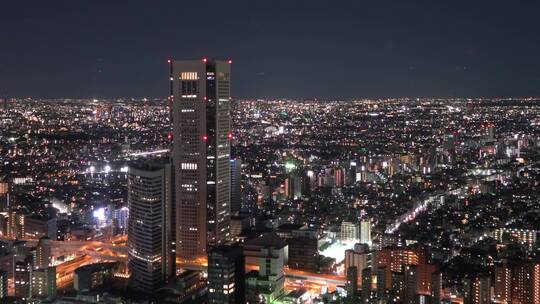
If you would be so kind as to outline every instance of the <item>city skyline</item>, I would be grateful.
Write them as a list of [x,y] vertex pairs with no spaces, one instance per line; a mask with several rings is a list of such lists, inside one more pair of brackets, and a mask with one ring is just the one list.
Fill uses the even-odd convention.
[[9,42],[0,48],[0,303],[71,304],[540,304],[540,56],[540,27],[535,25],[540,6],[533,2],[473,1],[321,1],[179,1],[106,0],[45,2],[31,0],[0,5],[9,12],[0,22],[0,40]]

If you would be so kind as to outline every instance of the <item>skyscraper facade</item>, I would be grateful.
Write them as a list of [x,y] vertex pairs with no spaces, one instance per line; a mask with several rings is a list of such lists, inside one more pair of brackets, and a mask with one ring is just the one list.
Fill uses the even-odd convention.
[[31,270],[30,275],[30,295],[32,298],[43,299],[55,299],[57,291],[56,278],[56,267],[53,266],[34,270]]
[[34,264],[34,268],[39,269],[43,269],[49,267],[51,263],[51,248],[50,239],[46,237],[41,237],[36,248],[36,259]]
[[347,295],[349,298],[353,298],[356,296],[358,288],[358,268],[355,266],[351,266],[346,269],[346,279],[347,277],[346,284]]
[[161,287],[174,272],[175,263],[173,243],[172,204],[172,191],[171,187],[172,179],[172,170],[170,165],[146,164],[131,164],[128,169],[128,204],[130,212],[128,223],[128,252],[129,256],[128,265],[131,272],[131,282],[132,286],[144,292],[151,292]]
[[231,127],[230,118],[230,61],[204,60],[176,61],[170,60],[170,92],[169,101],[171,102],[173,129],[173,161],[175,170],[176,212],[176,255],[187,260],[205,257],[208,247],[223,244],[230,236],[230,154]]
[[341,240],[345,242],[357,242],[359,238],[359,226],[356,224],[351,222],[343,221],[341,224]]
[[235,158],[230,160],[231,176],[231,213],[236,214],[240,213],[242,208],[241,187],[241,159]]
[[360,235],[360,243],[362,243],[371,245],[372,241],[371,238],[371,222],[368,218],[368,220],[364,220],[360,221],[360,227],[359,231]]
[[14,287],[14,293],[15,297],[24,299],[28,299],[30,295],[30,273],[32,265],[31,260],[27,258],[23,261],[19,261],[15,262],[14,269],[14,279],[15,283]]

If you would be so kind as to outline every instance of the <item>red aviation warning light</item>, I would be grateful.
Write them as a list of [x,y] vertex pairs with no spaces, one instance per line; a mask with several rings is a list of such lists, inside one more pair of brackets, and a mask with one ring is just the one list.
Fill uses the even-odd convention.
[[228,64],[232,64],[232,60],[230,58],[228,61]]
[[203,138],[204,141],[207,141],[208,140],[208,136],[204,135]]
[[206,58],[201,59],[204,61],[202,62],[206,62],[205,63],[209,60]]
[[233,137],[232,133],[228,133],[228,138],[230,141]]
[[171,63],[171,59],[168,59],[167,62],[168,63],[170,64]]

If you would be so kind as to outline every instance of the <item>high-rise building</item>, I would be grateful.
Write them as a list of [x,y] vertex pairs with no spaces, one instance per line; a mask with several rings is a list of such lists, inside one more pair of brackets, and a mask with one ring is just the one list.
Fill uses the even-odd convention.
[[0,270],[0,299],[3,299],[7,297],[8,295],[8,272],[5,270]]
[[358,285],[358,268],[355,266],[351,266],[347,268],[346,269],[346,275],[347,279],[346,284],[347,295],[349,298],[353,298],[357,295]]
[[14,271],[15,293],[14,291],[15,297],[23,299],[28,299],[30,295],[30,282],[31,260],[28,258],[23,261],[19,261],[15,262]]
[[540,303],[540,263],[525,261],[520,261],[518,262],[507,262],[495,265],[494,299],[498,302],[503,303]]
[[368,220],[361,220],[360,223],[360,227],[359,231],[360,235],[360,243],[372,245],[371,232],[371,222],[368,218]]
[[22,230],[24,238],[40,238],[45,236],[52,240],[57,240],[57,221],[56,217],[52,216],[25,215],[24,218]]
[[210,250],[208,257],[208,272],[209,294],[209,303],[214,304],[226,304],[245,303],[245,261],[241,247],[237,245],[221,245]]
[[270,245],[260,249],[258,260],[259,271],[248,272],[246,285],[247,287],[247,295],[250,303],[258,301],[262,299],[264,303],[274,303],[275,300],[283,295],[285,279],[284,269],[285,247],[279,246],[275,247]]
[[285,180],[284,187],[285,196],[290,199],[299,199],[301,198],[304,191],[303,190],[305,182],[302,176],[299,176],[299,175],[295,173],[291,173]]
[[431,283],[432,287],[431,292],[431,303],[436,304],[440,304],[441,302],[443,293],[442,288],[442,273],[438,271],[432,274]]
[[366,268],[361,271],[362,280],[361,284],[362,288],[362,297],[365,299],[369,297],[372,289],[372,273],[371,268]]
[[201,60],[179,61],[170,60],[170,93],[169,100],[172,105],[173,141],[173,161],[175,169],[176,207],[176,240],[177,254],[180,258],[191,259],[206,257],[207,247],[223,244],[229,237],[231,185],[230,178],[230,142],[231,138],[230,105],[230,61],[210,60]]
[[358,271],[358,282],[363,285],[362,271],[367,268],[371,267],[372,263],[372,253],[368,251],[365,247],[359,246],[358,250],[354,249],[350,249],[345,251],[345,270],[353,266],[357,267]]
[[317,232],[315,230],[303,229],[292,231],[292,237],[289,241],[289,251],[288,266],[293,269],[297,269],[306,271],[317,272],[319,269],[319,263],[318,240]]
[[8,213],[7,229],[7,233],[9,237],[17,239],[20,238],[24,238],[25,215],[20,212],[16,211],[12,211]]
[[50,239],[46,237],[42,237],[38,242],[36,249],[36,259],[34,264],[34,268],[36,269],[49,267],[51,263],[51,248]]
[[[464,296],[464,304],[489,304],[491,300],[491,292],[490,275],[478,275],[480,276],[467,277],[463,280]],[[518,303],[529,303],[527,302],[515,302]]]
[[84,293],[100,291],[110,285],[114,278],[114,273],[118,271],[123,266],[118,262],[108,262],[104,263],[99,263],[86,265],[78,268],[74,271],[73,286],[76,291],[80,293]]
[[351,222],[343,221],[341,224],[341,240],[345,242],[357,242],[359,238],[359,225]]
[[45,299],[54,299],[57,293],[56,278],[56,267],[49,267],[41,269],[31,270],[30,275],[30,295],[32,298]]
[[380,266],[376,268],[376,283],[377,281],[376,288],[376,292],[378,297],[382,297],[386,294],[386,290],[391,286],[391,280],[387,278],[386,274],[387,272],[387,268],[389,267],[384,266]]
[[172,170],[170,165],[141,163],[130,165],[128,169],[128,206],[130,215],[128,222],[128,265],[131,272],[131,285],[144,292],[151,292],[162,286],[174,273],[175,262],[174,251],[174,242],[172,194]]
[[[406,303],[417,303],[416,299],[419,293],[418,292],[418,284],[419,280],[418,275],[418,267],[416,266],[409,266],[405,271],[405,289],[406,287],[405,295],[405,299]],[[431,283],[431,276],[429,279],[429,283]]]
[[231,200],[230,198],[231,206],[231,213],[236,214],[240,213],[242,208],[241,185],[241,159],[236,158],[230,160],[231,176]]
[[129,215],[129,210],[127,206],[123,206],[120,208],[118,208],[113,211],[113,217],[115,220],[116,225],[118,234],[119,233],[124,234],[128,231],[127,230]]

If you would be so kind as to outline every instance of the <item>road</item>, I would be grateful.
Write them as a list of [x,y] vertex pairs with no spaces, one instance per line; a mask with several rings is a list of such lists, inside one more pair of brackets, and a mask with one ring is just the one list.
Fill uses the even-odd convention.
[[[430,207],[432,207],[436,204],[432,204],[441,196],[441,194],[433,194],[426,199],[416,204],[406,213],[398,217],[391,226],[386,229],[385,233],[392,233],[396,231],[402,223],[406,223],[415,219],[417,215],[425,211]],[[497,172],[477,179],[477,181],[492,181],[497,179],[506,178],[515,172],[507,169],[506,171],[498,173]],[[466,185],[459,188],[449,190],[445,191],[442,195],[445,196],[453,195],[458,196],[469,196],[468,187],[470,186]],[[518,175],[524,170],[531,167],[534,164],[529,164],[518,168],[517,172]]]

